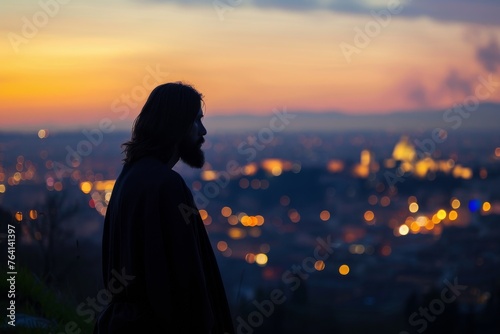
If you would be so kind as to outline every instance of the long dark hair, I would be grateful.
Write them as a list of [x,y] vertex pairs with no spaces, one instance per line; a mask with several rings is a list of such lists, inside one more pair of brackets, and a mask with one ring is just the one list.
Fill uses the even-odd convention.
[[152,91],[140,113],[135,120],[130,141],[125,142],[122,146],[125,154],[124,163],[131,163],[145,156],[154,156],[165,162],[169,160],[174,152],[175,147],[187,134],[190,130],[201,107],[203,100],[203,96],[192,86],[179,82],[168,83],[158,86]]

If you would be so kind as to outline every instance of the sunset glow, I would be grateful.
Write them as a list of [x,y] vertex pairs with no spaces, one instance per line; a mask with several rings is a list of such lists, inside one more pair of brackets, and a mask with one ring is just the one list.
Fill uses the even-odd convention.
[[[473,93],[479,77],[498,76],[499,65],[480,56],[499,53],[500,24],[479,25],[472,11],[470,20],[441,18],[439,12],[430,10],[428,15],[411,16],[417,5],[410,5],[397,15],[392,16],[387,26],[380,26],[380,32],[371,37],[367,47],[355,47],[356,27],[363,28],[369,22],[376,22],[369,9],[384,10],[384,2],[365,1],[367,10],[355,12],[325,9],[321,6],[299,10],[276,6],[252,6],[249,0],[221,14],[209,2],[183,6],[174,1],[70,1],[66,4],[53,1],[25,1],[21,3],[9,0],[0,5],[1,34],[0,90],[2,129],[53,128],[78,127],[97,122],[104,117],[115,119],[128,126],[139,111],[151,89],[159,83],[181,80],[192,84],[204,94],[211,115],[227,115],[240,113],[270,114],[273,108],[287,106],[288,110],[357,113],[365,113],[446,108]],[[344,42],[357,48],[358,52],[347,57],[340,46]],[[486,11],[492,6],[486,2],[482,5],[462,0],[464,4]],[[495,90],[487,100],[500,102],[500,90]],[[46,11],[39,3],[55,3],[59,6]],[[418,5],[425,9],[432,5],[425,1]],[[498,14],[500,5],[493,7]],[[27,21],[36,29],[30,30]]]

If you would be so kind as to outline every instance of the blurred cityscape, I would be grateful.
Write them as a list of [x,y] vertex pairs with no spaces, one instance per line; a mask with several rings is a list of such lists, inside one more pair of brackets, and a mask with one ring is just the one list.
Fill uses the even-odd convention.
[[[406,131],[282,132],[278,133],[250,132],[209,134],[203,147],[207,162],[203,170],[193,170],[180,163],[175,167],[192,190],[218,259],[238,333],[423,333],[500,333],[500,133],[496,131],[465,130],[452,132],[441,131]],[[112,133],[103,138],[91,133],[86,138],[80,133],[52,133],[42,129],[36,134],[0,133],[0,201],[3,244],[7,223],[17,223],[19,263],[70,297],[76,306],[103,288],[100,273],[100,242],[103,220],[114,183],[122,167],[120,145],[128,139],[129,133]]]

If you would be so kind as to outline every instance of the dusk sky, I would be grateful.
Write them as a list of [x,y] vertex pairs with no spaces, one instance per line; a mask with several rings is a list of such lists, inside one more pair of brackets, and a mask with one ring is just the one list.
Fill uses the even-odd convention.
[[[157,0],[3,0],[0,4],[0,112],[2,116],[0,130],[55,129],[92,126],[104,118],[115,120],[126,128],[136,116],[152,88],[160,83],[180,80],[192,84],[205,95],[207,113],[212,115],[249,114],[271,115],[274,108],[302,111],[339,111],[352,114],[448,108],[474,95],[481,78],[500,82],[500,2],[496,0],[358,0],[354,1],[326,0],[197,0],[179,1]],[[486,100],[500,103],[500,84]]]

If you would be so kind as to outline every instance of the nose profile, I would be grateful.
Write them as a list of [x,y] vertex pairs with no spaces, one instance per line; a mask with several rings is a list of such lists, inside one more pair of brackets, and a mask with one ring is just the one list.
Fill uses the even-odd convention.
[[203,124],[201,124],[201,130],[200,128],[201,132],[201,136],[205,136],[207,134],[207,130]]

